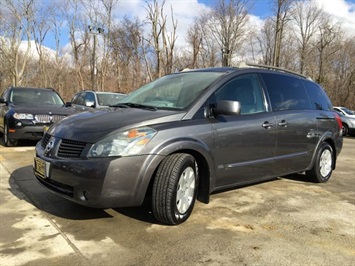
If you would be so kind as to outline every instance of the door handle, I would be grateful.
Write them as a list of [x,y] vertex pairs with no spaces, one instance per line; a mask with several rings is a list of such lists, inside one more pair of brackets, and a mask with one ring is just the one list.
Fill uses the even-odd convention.
[[270,129],[273,125],[273,124],[267,121],[265,121],[262,125],[262,127],[266,129]]
[[282,121],[278,123],[278,125],[283,127],[287,127],[288,123],[284,120],[282,120]]

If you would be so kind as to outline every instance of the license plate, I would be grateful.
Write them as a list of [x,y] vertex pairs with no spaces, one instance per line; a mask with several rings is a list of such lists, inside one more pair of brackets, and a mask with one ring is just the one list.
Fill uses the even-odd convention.
[[47,172],[48,174],[47,168],[48,170],[49,163],[47,163],[39,158],[36,157],[34,160],[35,171],[40,177],[45,178],[47,177]]

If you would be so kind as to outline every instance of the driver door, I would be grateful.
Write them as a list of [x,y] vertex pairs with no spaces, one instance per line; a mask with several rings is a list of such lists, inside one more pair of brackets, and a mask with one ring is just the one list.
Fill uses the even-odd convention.
[[275,140],[275,118],[272,113],[266,111],[265,100],[263,92],[259,83],[257,75],[251,74],[234,78],[219,89],[215,94],[216,102],[223,100],[228,100],[239,101],[241,105],[241,115],[221,115],[217,116],[213,124],[213,132],[215,143],[215,160],[216,174],[215,187],[224,187],[239,184],[254,182],[254,181],[273,176]]

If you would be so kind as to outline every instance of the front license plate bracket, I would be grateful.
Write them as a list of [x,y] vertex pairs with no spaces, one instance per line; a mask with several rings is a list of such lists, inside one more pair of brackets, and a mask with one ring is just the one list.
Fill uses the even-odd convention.
[[50,163],[43,160],[37,157],[34,160],[35,171],[40,177],[44,179],[49,177],[49,171]]

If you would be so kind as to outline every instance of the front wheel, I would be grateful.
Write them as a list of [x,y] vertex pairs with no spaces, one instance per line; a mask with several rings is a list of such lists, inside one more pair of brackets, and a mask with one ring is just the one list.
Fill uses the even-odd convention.
[[347,125],[343,123],[342,126],[342,133],[343,131],[342,135],[344,136],[347,136],[349,132],[349,129]]
[[154,181],[152,191],[152,210],[154,215],[157,220],[165,224],[176,225],[186,221],[190,215],[193,209],[197,194],[198,180],[198,170],[196,162],[193,156],[188,154],[180,153],[171,155],[162,161],[157,170]]
[[317,151],[315,162],[312,169],[306,172],[307,177],[312,181],[318,183],[323,183],[328,181],[331,176],[333,168],[334,162],[334,157],[335,159],[333,148],[327,143],[325,142],[321,144],[321,145]]
[[8,134],[9,134],[8,130],[8,126],[6,122],[5,122],[3,135],[4,143],[4,144],[6,147],[15,146],[17,145],[17,140],[9,139]]

